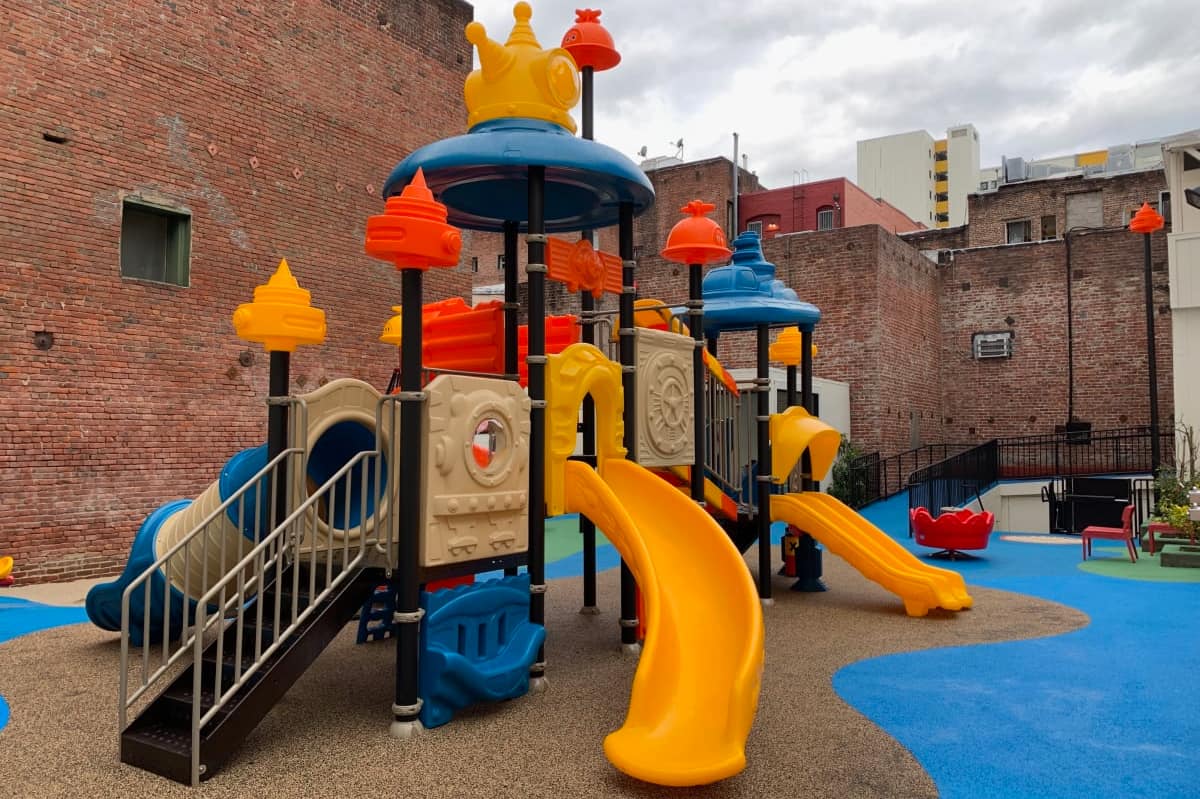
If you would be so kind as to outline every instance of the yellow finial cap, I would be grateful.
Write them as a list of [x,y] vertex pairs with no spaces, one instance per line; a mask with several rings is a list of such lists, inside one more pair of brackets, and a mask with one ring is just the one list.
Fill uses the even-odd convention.
[[573,58],[562,48],[542,49],[529,23],[533,11],[527,2],[519,2],[514,7],[515,24],[504,46],[489,37],[482,23],[472,22],[465,27],[466,38],[478,51],[481,67],[469,75],[464,85],[464,97],[468,112],[468,127],[472,128],[483,122],[505,118],[526,118],[552,122],[574,133],[576,126],[568,111],[578,103],[580,92],[579,74]]
[[298,345],[319,344],[324,341],[326,331],[325,312],[311,306],[311,293],[300,287],[285,259],[281,259],[279,266],[268,282],[255,288],[253,302],[240,305],[234,312],[232,319],[237,335],[242,339],[263,344],[266,350],[293,352]]
[[780,333],[775,343],[771,344],[769,350],[769,356],[770,360],[782,363],[786,366],[799,366],[802,359],[802,334],[797,326],[784,328]]

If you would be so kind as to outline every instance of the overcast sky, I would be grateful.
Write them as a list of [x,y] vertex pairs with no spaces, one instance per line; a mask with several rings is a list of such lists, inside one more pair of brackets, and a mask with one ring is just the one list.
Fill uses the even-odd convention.
[[[650,156],[675,154],[672,142],[683,138],[685,160],[732,154],[732,133],[740,133],[740,150],[769,187],[787,186],[802,169],[808,179],[855,175],[856,140],[923,128],[939,139],[951,125],[972,122],[980,133],[982,167],[997,165],[1001,156],[1044,157],[1156,139],[1200,127],[1200,8],[1195,0],[878,0],[609,0],[589,5],[568,0],[533,0],[533,27],[543,47],[559,43],[577,8],[598,6],[624,60],[616,69],[596,75],[596,138],[635,158],[643,145]],[[512,0],[476,0],[475,13],[493,39],[505,40],[512,26]]]

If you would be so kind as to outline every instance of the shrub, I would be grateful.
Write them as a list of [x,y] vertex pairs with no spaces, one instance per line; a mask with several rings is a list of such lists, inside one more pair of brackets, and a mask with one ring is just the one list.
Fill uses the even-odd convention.
[[840,441],[836,460],[831,471],[831,480],[828,493],[852,508],[862,507],[867,502],[867,485],[866,476],[861,469],[854,468],[854,462],[865,454],[843,434]]

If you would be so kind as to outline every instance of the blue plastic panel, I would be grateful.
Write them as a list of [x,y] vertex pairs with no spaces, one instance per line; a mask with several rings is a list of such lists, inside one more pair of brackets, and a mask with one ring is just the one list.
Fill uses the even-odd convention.
[[420,718],[424,727],[437,727],[450,721],[455,711],[477,702],[509,699],[524,695],[528,689],[529,670],[545,637],[544,627],[529,622],[530,594],[528,573],[422,594],[422,605],[426,613],[421,625],[421,649],[419,675],[420,694],[423,701]]

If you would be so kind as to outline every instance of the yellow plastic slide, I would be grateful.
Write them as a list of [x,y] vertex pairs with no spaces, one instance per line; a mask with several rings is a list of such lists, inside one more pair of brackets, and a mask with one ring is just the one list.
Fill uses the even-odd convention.
[[770,502],[773,520],[793,525],[811,535],[870,579],[902,598],[908,616],[923,616],[937,606],[951,611],[969,608],[973,602],[959,573],[925,564],[901,545],[834,497],[814,492],[773,496]]
[[586,514],[606,535],[632,570],[642,593],[647,635],[632,687],[629,709],[624,725],[605,739],[605,755],[620,771],[644,781],[667,786],[691,786],[711,783],[738,774],[745,766],[744,747],[757,707],[764,657],[762,611],[753,581],[740,554],[713,519],[682,492],[631,461],[609,460],[602,465],[603,478],[582,462],[566,462],[566,499],[568,511]]

